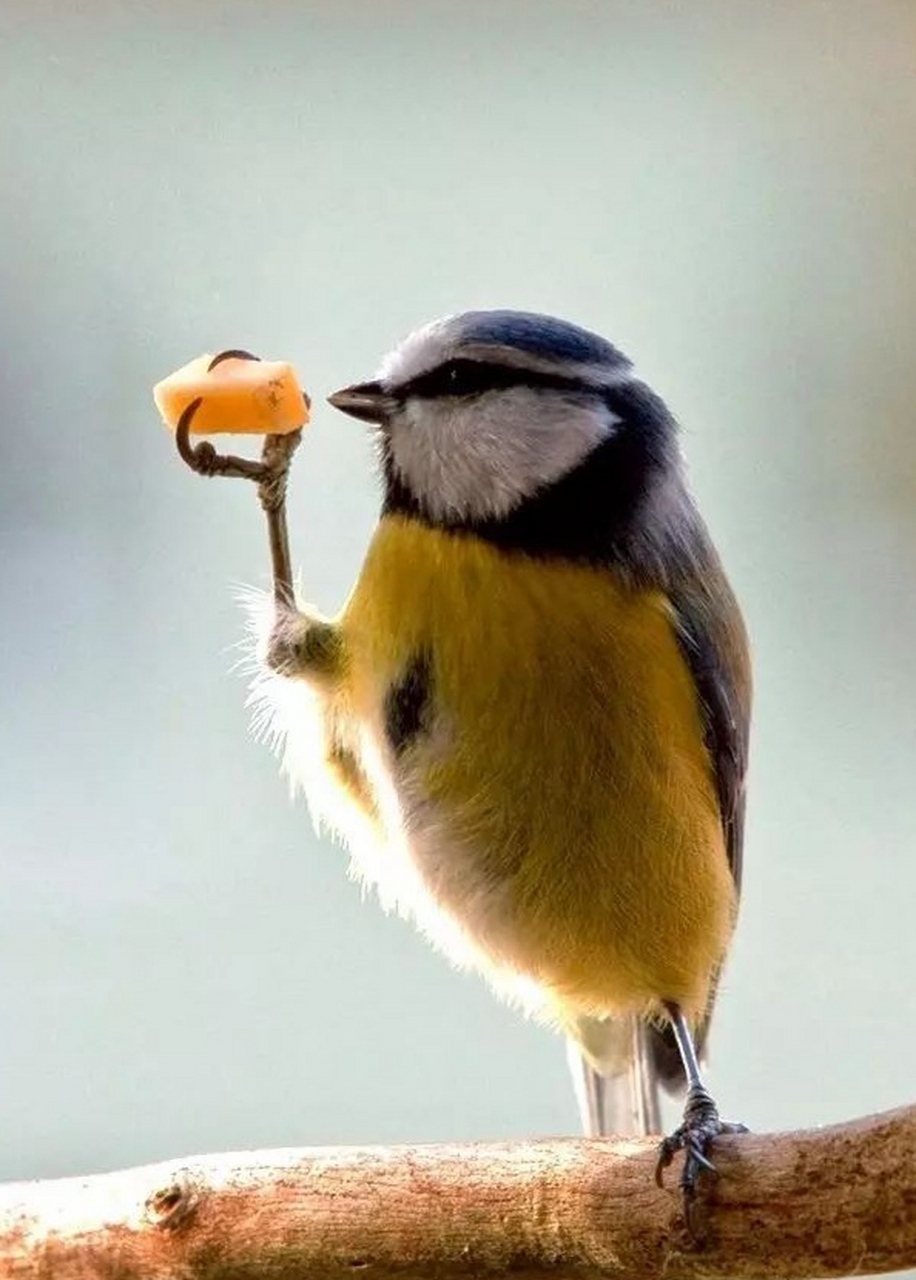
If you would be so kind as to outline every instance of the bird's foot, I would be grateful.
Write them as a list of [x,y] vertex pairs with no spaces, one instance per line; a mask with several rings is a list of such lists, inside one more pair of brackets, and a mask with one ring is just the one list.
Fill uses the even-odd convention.
[[303,677],[318,685],[328,682],[333,683],[341,671],[343,647],[340,632],[334,624],[292,607],[280,606],[269,636],[265,656],[266,664],[277,674],[288,677]]
[[709,1156],[709,1150],[715,1138],[721,1135],[748,1132],[744,1124],[725,1122],[720,1117],[715,1102],[701,1085],[688,1091],[682,1124],[660,1144],[656,1169],[656,1183],[662,1187],[664,1170],[671,1164],[676,1154],[683,1149],[685,1157],[679,1183],[683,1195],[685,1217],[688,1230],[695,1241],[702,1243],[703,1236],[697,1213],[697,1188],[701,1173],[717,1176],[717,1171]]

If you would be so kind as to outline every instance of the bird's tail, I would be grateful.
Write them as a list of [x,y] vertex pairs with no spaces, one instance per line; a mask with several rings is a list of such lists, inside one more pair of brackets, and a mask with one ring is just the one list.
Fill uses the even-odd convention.
[[568,1042],[568,1056],[583,1128],[588,1136],[640,1136],[661,1132],[660,1084],[671,1086],[658,1062],[658,1030],[634,1017],[618,1021],[580,1020]]

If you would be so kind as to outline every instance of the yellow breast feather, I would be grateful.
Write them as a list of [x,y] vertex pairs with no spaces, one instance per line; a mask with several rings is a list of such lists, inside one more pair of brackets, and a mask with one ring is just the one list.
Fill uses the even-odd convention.
[[[378,808],[404,824],[416,869],[437,910],[456,917],[494,964],[527,974],[567,1013],[643,1012],[659,998],[675,1000],[696,1017],[702,1011],[732,928],[735,900],[696,692],[677,642],[666,597],[625,587],[608,570],[502,552],[479,539],[435,530],[403,517],[385,517],[379,524],[354,590],[338,621],[347,657],[346,677],[324,708],[348,759],[362,758],[366,780],[353,789],[389,792]],[[420,651],[429,657],[434,725],[397,763],[385,758],[383,709],[390,686]],[[384,853],[371,876],[385,878]]]

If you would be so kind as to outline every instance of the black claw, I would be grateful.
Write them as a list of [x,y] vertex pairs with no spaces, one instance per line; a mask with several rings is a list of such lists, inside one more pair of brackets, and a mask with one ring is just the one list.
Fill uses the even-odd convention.
[[[689,1146],[688,1155],[694,1167],[694,1172],[692,1181],[695,1181],[696,1177],[702,1168],[713,1176],[718,1176],[718,1172],[714,1164],[706,1156],[703,1150],[697,1142],[691,1142]],[[682,1184],[683,1186],[686,1178],[682,1174]],[[687,1162],[685,1160],[685,1170]]]
[[660,1143],[656,1171],[656,1183],[663,1186],[663,1173],[679,1151],[684,1151],[685,1159],[679,1182],[684,1201],[684,1212],[689,1234],[697,1243],[702,1243],[703,1235],[698,1218],[697,1189],[701,1174],[717,1177],[718,1173],[708,1153],[713,1140],[723,1134],[748,1132],[745,1125],[722,1121],[712,1098],[703,1088],[690,1089],[685,1108],[683,1124]]

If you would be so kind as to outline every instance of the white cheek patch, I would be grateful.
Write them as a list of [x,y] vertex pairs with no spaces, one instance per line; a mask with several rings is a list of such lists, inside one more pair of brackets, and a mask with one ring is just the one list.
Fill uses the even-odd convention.
[[498,518],[578,465],[596,446],[612,435],[619,420],[598,397],[593,397],[519,387],[487,393],[475,400],[412,400],[390,425],[391,451],[396,470],[434,518]]

